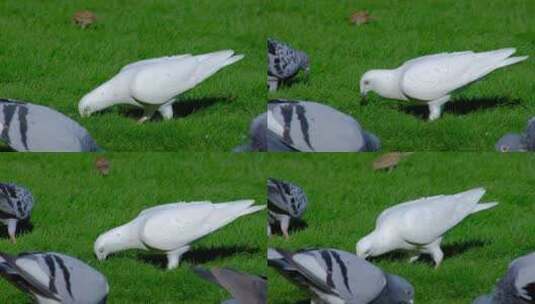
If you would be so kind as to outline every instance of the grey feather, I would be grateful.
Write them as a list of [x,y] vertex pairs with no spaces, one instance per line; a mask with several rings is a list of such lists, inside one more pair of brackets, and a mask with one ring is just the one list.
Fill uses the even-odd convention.
[[101,304],[106,303],[109,287],[106,279],[102,274],[76,258],[53,252],[38,253],[28,253],[22,254],[16,257],[11,257],[5,254],[0,254],[0,275],[25,292],[32,296],[39,303],[44,300],[48,303],[77,304],[81,303],[90,304]]
[[523,133],[519,134],[513,133],[508,133],[499,139],[495,146],[496,150],[500,152],[514,152],[535,151],[535,117],[531,117],[528,121],[527,125]]
[[19,101],[0,99],[0,139],[16,151],[45,152],[90,152],[99,151],[100,149],[85,128],[81,126],[76,122],[68,117],[54,110],[44,106]]
[[269,249],[268,254],[268,265],[273,267],[297,285],[302,287],[306,286],[313,296],[320,299],[333,298],[349,304],[382,303],[409,303],[413,300],[414,292],[412,285],[402,278],[384,273],[381,269],[351,253],[334,249],[323,249],[305,250],[294,253],[290,253],[277,249]]
[[9,183],[0,183],[0,219],[11,218],[19,220],[24,220],[30,217],[31,211],[34,205],[34,199],[30,191],[23,187],[15,184]]
[[287,80],[293,77],[301,70],[307,70],[309,67],[309,60],[307,55],[303,52],[294,49],[289,45],[271,38],[267,40],[268,54],[268,75],[273,76],[281,80]]
[[380,142],[376,136],[362,129],[359,123],[353,118],[326,105],[314,102],[304,101],[276,100],[271,100],[268,104],[269,115],[267,129],[275,134],[283,144],[297,151],[306,152],[357,152],[374,151],[380,148]]
[[267,282],[265,279],[255,276],[239,272],[226,268],[213,268],[209,270],[201,267],[195,267],[194,270],[199,276],[220,286],[229,291],[234,298],[223,303],[250,304],[263,304],[267,303]]
[[516,259],[511,263],[505,276],[498,282],[494,291],[491,295],[479,297],[473,304],[531,304],[535,303],[535,252]]
[[265,152],[269,151],[290,152],[296,151],[295,149],[283,143],[277,135],[267,129],[267,112],[265,112],[255,118],[251,124],[249,132],[249,142],[246,144],[237,147],[233,149],[233,152]]
[[286,181],[278,180],[270,177],[267,182],[268,202],[268,209],[270,213],[277,213],[281,211],[285,214],[289,215],[293,218],[300,218],[306,209],[308,204],[308,200],[303,189],[297,185]]

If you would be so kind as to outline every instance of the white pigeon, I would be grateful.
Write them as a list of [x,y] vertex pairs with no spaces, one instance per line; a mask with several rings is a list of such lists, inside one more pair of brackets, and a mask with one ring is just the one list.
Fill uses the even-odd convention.
[[253,206],[254,200],[242,200],[215,204],[208,201],[185,203],[184,202],[161,205],[144,210],[132,221],[102,234],[98,237],[94,245],[94,253],[100,261],[105,260],[108,255],[112,253],[129,249],[137,249],[150,250],[166,254],[168,259],[167,269],[173,269],[178,266],[182,255],[189,250],[191,243],[227,225],[242,216],[262,210],[266,206]]
[[453,195],[442,195],[426,197],[396,205],[383,211],[377,219],[375,230],[359,241],[356,246],[357,255],[363,258],[378,256],[397,249],[416,251],[419,253],[410,259],[411,263],[417,260],[422,253],[431,255],[437,268],[443,260],[443,253],[440,246],[444,234],[458,224],[465,218],[471,214],[494,207],[499,203],[495,202],[478,204],[486,189],[476,188]]
[[174,116],[172,106],[178,95],[191,89],[226,66],[230,65],[242,59],[244,55],[235,55],[234,50],[223,50],[216,52],[198,55],[187,54],[143,60],[129,64],[122,68],[118,74],[83,97],[79,103],[79,112],[82,117],[90,116],[94,112],[99,111],[116,104],[129,104],[144,108],[144,114],[138,122],[142,123],[151,118],[156,111],[160,112],[164,119],[170,119]]
[[443,105],[450,100],[451,93],[480,79],[497,69],[526,60],[529,56],[515,57],[509,57],[517,51],[512,47],[498,50],[478,53],[470,51],[447,53],[442,53],[420,57],[408,61],[396,69],[389,70],[385,69],[367,71],[360,80],[360,93],[364,98],[370,90],[386,98],[401,100],[407,100],[412,99],[422,101],[427,103],[430,111],[429,120],[434,120],[440,117]]

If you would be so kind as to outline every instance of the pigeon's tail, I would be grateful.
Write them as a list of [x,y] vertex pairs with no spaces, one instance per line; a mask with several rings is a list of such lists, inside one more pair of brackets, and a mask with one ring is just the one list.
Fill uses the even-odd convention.
[[218,72],[221,69],[242,59],[245,55],[235,55],[235,52],[232,50],[225,50],[196,56],[199,64],[195,74],[196,79],[196,83],[199,83]]
[[516,57],[511,57],[504,60],[499,64],[497,68],[500,68],[518,63],[525,60],[529,58],[529,56],[520,56]]
[[474,208],[471,213],[472,214],[489,209],[490,209],[498,205],[498,202],[491,202],[487,203],[483,203],[477,204]]
[[516,52],[516,48],[505,48],[501,49],[492,51],[477,53],[477,57],[480,59],[481,67],[487,73],[500,68],[520,62],[527,59],[529,56],[514,57],[510,57]]
[[239,217],[257,212],[265,208],[265,205],[257,206],[253,206],[255,200],[240,200],[236,201],[216,204],[217,208],[221,209],[217,214],[221,219],[225,219],[224,223],[228,223],[238,218]]

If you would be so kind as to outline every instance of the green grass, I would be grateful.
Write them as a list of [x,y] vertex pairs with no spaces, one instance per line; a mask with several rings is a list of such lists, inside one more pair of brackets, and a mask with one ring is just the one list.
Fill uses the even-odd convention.
[[[216,202],[248,198],[254,199],[259,203],[265,202],[265,176],[258,169],[259,164],[252,155],[199,154],[194,155],[158,153],[146,154],[125,154],[107,154],[111,164],[110,176],[100,176],[94,167],[94,157],[88,154],[68,155],[6,155],[0,159],[0,182],[10,181],[25,185],[32,191],[37,202],[32,217],[33,231],[18,236],[18,243],[14,245],[8,241],[1,226],[0,251],[16,254],[26,251],[56,251],[77,257],[99,270],[107,277],[111,288],[109,303],[217,303],[230,297],[227,292],[197,277],[190,269],[194,265],[201,264],[211,267],[228,267],[259,275],[266,274],[265,254],[266,250],[265,221],[265,212],[241,218],[224,228],[193,244],[192,250],[178,269],[169,272],[164,270],[160,264],[165,262],[163,256],[150,263],[153,253],[133,250],[114,255],[104,262],[98,262],[93,254],[93,243],[100,233],[133,219],[142,209],[159,204],[180,201],[209,200]],[[28,297],[1,278],[0,283],[0,303],[28,303]]]
[[[251,119],[265,109],[265,38],[262,34],[263,19],[256,1],[231,0],[227,1],[194,0],[180,1],[167,0],[151,1],[98,0],[92,1],[24,1],[10,0],[0,2],[0,27],[2,31],[0,55],[0,97],[24,100],[54,108],[81,123],[104,149],[111,151],[227,151],[244,141]],[[78,102],[83,95],[113,76],[126,64],[138,60],[176,54],[191,53],[196,54],[231,48],[246,55],[243,60],[222,70],[195,88],[181,96],[182,102],[176,106],[178,111],[173,120],[152,122],[140,126],[135,124],[141,113],[132,113],[130,106],[115,106],[108,111],[83,119],[78,114]],[[71,18],[76,11],[85,9],[95,12],[98,19],[96,26],[83,30],[72,25]]]
[[[268,35],[283,40],[309,53],[311,62],[311,73],[307,82],[301,75],[295,84],[268,96],[272,98],[284,98],[324,102],[358,119],[364,127],[378,134],[382,141],[384,150],[421,151],[447,150],[452,151],[489,151],[494,149],[494,144],[506,132],[523,130],[528,118],[535,113],[535,105],[533,101],[535,90],[535,19],[531,17],[535,8],[535,2],[530,0],[494,1],[479,0],[473,1],[433,1],[429,0],[409,1],[366,0],[360,1],[341,1],[319,0],[315,1],[271,1],[265,4],[264,9],[269,12]],[[480,82],[453,96],[442,118],[431,123],[402,110],[404,102],[385,99],[373,94],[367,105],[359,105],[359,79],[365,71],[378,68],[395,68],[407,60],[427,54],[450,51],[485,51],[507,47],[516,47],[519,55],[531,55],[530,59],[520,64],[496,71]],[[351,13],[360,10],[367,10],[377,19],[364,26],[351,26],[348,20]],[[425,105],[417,109],[427,111]]]
[[[414,285],[416,294],[415,303],[440,304],[471,303],[477,296],[491,291],[497,279],[504,275],[508,265],[514,258],[532,252],[535,248],[533,233],[535,226],[532,215],[535,211],[535,193],[534,184],[535,156],[527,154],[516,154],[502,155],[494,153],[421,153],[412,154],[390,173],[373,171],[371,167],[375,154],[348,155],[340,154],[305,155],[278,157],[272,156],[264,161],[267,173],[271,176],[295,182],[303,187],[309,199],[309,206],[302,219],[309,225],[306,229],[291,233],[289,242],[278,236],[271,238],[270,246],[294,250],[313,247],[328,247],[354,252],[356,242],[374,229],[376,218],[382,210],[395,204],[425,196],[441,194],[451,194],[481,186],[488,190],[482,201],[500,201],[496,208],[469,217],[445,235],[442,245],[446,255],[438,271],[433,269],[433,265],[426,262],[408,264],[409,253],[379,257],[373,262],[387,271],[404,276]],[[306,300],[308,296],[277,273],[272,268],[268,271],[270,304],[288,304]]]

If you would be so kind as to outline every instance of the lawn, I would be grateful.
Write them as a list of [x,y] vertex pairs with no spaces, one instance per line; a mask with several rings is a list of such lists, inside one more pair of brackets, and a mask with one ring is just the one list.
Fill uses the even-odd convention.
[[[230,0],[226,1],[197,0],[177,1],[172,0],[142,1],[99,0],[91,1],[25,1],[9,0],[0,2],[0,26],[2,30],[0,56],[0,97],[24,100],[54,108],[81,123],[106,151],[229,151],[244,141],[251,119],[265,109],[265,36],[261,34],[264,20],[257,1]],[[198,86],[180,97],[181,102],[175,104],[175,118],[170,121],[153,121],[140,126],[135,123],[142,113],[129,106],[117,106],[83,120],[78,113],[78,102],[82,96],[114,75],[126,64],[143,59],[186,53],[200,54],[222,49],[232,49],[247,56],[243,60],[222,70]],[[73,25],[71,18],[77,10],[92,10],[98,17],[94,27],[83,30]]]
[[[535,251],[533,214],[535,210],[535,175],[535,156],[527,154],[514,154],[502,155],[494,153],[434,153],[416,152],[400,163],[399,167],[390,173],[372,171],[371,165],[376,155],[367,153],[358,155],[339,154],[271,156],[263,162],[267,173],[274,177],[295,182],[303,187],[309,199],[309,207],[302,218],[308,227],[292,232],[288,241],[277,235],[268,242],[270,246],[294,250],[313,247],[335,248],[355,253],[355,243],[374,229],[376,217],[386,208],[405,201],[431,195],[450,194],[481,186],[488,190],[482,201],[500,201],[496,208],[470,216],[466,220],[446,234],[442,244],[445,254],[445,260],[437,271],[427,260],[408,265],[409,253],[392,254],[376,258],[373,262],[386,271],[404,276],[414,285],[416,294],[415,303],[442,304],[471,303],[477,296],[491,291],[497,279],[504,275],[508,265],[514,258]],[[308,295],[292,285],[275,271],[268,269],[270,304],[307,303]]]
[[[259,203],[265,203],[265,176],[258,169],[259,164],[253,155],[199,154],[194,155],[161,153],[143,154],[107,154],[112,167],[109,176],[101,176],[94,167],[95,156],[87,154],[51,155],[4,155],[0,160],[0,181],[5,182],[9,181],[25,185],[32,191],[37,202],[32,217],[33,230],[19,235],[16,246],[9,242],[2,226],[0,230],[0,251],[16,254],[26,251],[57,251],[77,257],[99,270],[107,277],[111,289],[108,303],[217,303],[230,297],[227,292],[197,277],[190,269],[194,265],[228,267],[259,275],[266,275],[265,253],[266,249],[265,222],[265,212],[244,217],[195,243],[179,268],[169,272],[164,269],[166,259],[148,252],[132,250],[116,254],[104,262],[98,262],[93,254],[93,242],[100,233],[131,220],[143,209],[154,205],[179,201],[210,200],[217,202],[241,199],[254,199]],[[30,303],[24,294],[0,278],[0,303]]]
[[[353,116],[366,128],[377,134],[382,140],[384,150],[421,151],[486,151],[493,150],[497,140],[506,132],[523,130],[527,121],[535,112],[535,82],[535,19],[531,17],[535,9],[535,1],[527,0],[495,1],[480,0],[468,1],[436,1],[428,0],[406,1],[366,0],[358,1],[341,1],[319,0],[315,1],[267,1],[263,7],[269,13],[268,24],[268,35],[286,42],[309,53],[311,64],[310,78],[299,76],[292,86],[283,88],[268,97],[318,101],[323,102]],[[409,102],[403,102],[385,99],[375,94],[371,95],[367,104],[361,105],[359,94],[359,79],[366,70],[381,68],[396,68],[407,60],[424,55],[442,52],[472,50],[485,51],[507,47],[517,47],[517,55],[531,55],[528,61],[496,71],[480,82],[453,96],[453,101],[447,104],[442,118],[433,122],[426,121],[423,117],[427,117],[427,106]],[[360,26],[349,25],[349,17],[353,12],[367,9],[374,19],[368,24]]]

